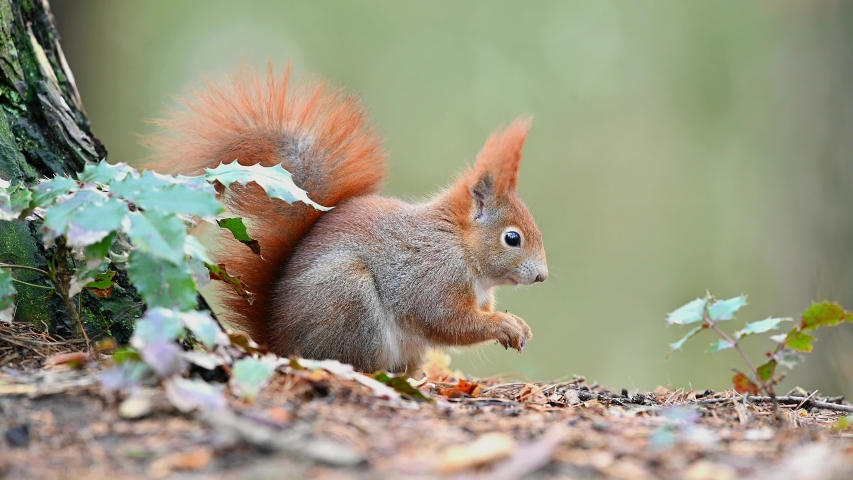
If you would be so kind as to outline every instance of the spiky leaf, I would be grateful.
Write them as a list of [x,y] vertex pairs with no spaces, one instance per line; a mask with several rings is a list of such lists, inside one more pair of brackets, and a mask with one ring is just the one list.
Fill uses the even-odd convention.
[[704,310],[709,299],[706,297],[704,298],[698,298],[680,307],[668,315],[667,320],[668,324],[684,325],[699,322],[703,320]]
[[113,182],[121,181],[129,175],[137,171],[125,163],[119,163],[112,165],[105,161],[101,161],[93,165],[86,165],[83,170],[78,176],[78,181],[87,184],[92,184],[109,185]]
[[224,207],[216,198],[216,193],[212,185],[205,182],[192,181],[182,182],[172,177],[161,175],[151,171],[145,171],[137,177],[130,175],[119,181],[113,181],[110,187],[112,193],[131,202],[143,210],[158,210],[164,212],[211,217],[224,212]]
[[130,221],[126,223],[126,231],[132,243],[139,251],[147,254],[154,258],[165,260],[175,265],[183,263],[187,234],[185,224],[176,216],[156,211],[138,212],[130,212],[129,217]]
[[6,268],[0,268],[0,321],[11,322],[13,319],[15,307],[14,303],[16,290],[15,290],[11,274]]
[[310,200],[306,191],[296,186],[292,179],[292,175],[279,165],[264,167],[259,164],[248,166],[242,166],[235,161],[228,164],[221,164],[213,169],[206,169],[205,178],[211,182],[218,182],[227,187],[236,182],[244,185],[253,182],[262,187],[267,193],[269,197],[283,200],[289,203],[300,201],[312,206],[317,209],[325,211],[331,208],[320,205]]
[[723,339],[719,339],[717,342],[712,344],[709,350],[710,353],[716,353],[734,347],[734,344],[733,344],[727,340]]
[[786,347],[803,352],[810,352],[813,348],[812,342],[816,340],[816,337],[803,332],[792,331],[791,333],[786,336],[784,343]]
[[224,219],[217,220],[217,224],[222,228],[229,230],[232,234],[234,238],[249,247],[253,253],[260,255],[261,253],[260,243],[248,234],[247,229],[243,222],[242,218],[226,218]]
[[191,311],[180,314],[180,318],[184,325],[208,348],[212,348],[219,344],[227,344],[229,339],[207,312]]
[[818,326],[833,326],[838,324],[844,320],[845,316],[844,309],[836,303],[826,302],[815,303],[807,310],[803,313],[802,318],[801,327],[805,329],[812,329]]
[[709,315],[712,321],[716,322],[719,321],[732,320],[738,310],[747,304],[746,298],[745,294],[740,296],[731,298],[727,300],[722,300],[714,302],[708,309]]
[[235,390],[240,396],[251,400],[255,398],[274,372],[274,366],[268,362],[248,357],[239,360],[234,363],[230,383]]
[[74,180],[67,177],[58,177],[51,179],[42,181],[31,189],[33,194],[32,201],[32,206],[37,207],[46,208],[52,204],[59,197],[66,195],[79,188],[78,183]]
[[735,333],[735,339],[739,339],[749,335],[763,333],[768,331],[777,329],[780,323],[793,320],[790,318],[767,318],[767,319],[749,323],[746,324],[744,328]]
[[146,303],[151,307],[174,308],[183,311],[194,309],[196,305],[196,289],[192,273],[188,266],[184,263],[177,265],[157,259],[153,255],[135,249],[130,255],[127,266],[128,276]]
[[679,340],[669,345],[670,349],[670,353],[681,349],[687,340],[701,331],[705,327],[702,325],[693,328]]
[[756,368],[759,377],[764,381],[768,381],[775,375],[775,371],[777,363],[775,360],[770,359],[764,364]]

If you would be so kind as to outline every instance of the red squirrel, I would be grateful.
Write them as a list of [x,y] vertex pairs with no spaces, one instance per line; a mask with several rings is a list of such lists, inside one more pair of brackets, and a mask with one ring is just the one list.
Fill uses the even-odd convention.
[[471,345],[492,340],[521,351],[532,336],[529,326],[516,315],[494,310],[493,290],[500,285],[526,285],[546,280],[548,272],[543,241],[533,217],[516,192],[522,149],[531,121],[521,118],[491,135],[477,157],[474,166],[461,174],[449,188],[419,204],[376,195],[386,175],[385,153],[358,100],[317,82],[291,86],[288,69],[279,77],[269,69],[266,74],[248,72],[223,83],[208,82],[205,88],[184,102],[187,108],[157,123],[169,134],[154,140],[154,171],[197,175],[222,163],[282,165],[315,202],[334,208],[325,213],[299,202],[291,206],[280,200],[270,200],[256,185],[229,187],[223,198],[230,211],[248,220],[249,233],[261,244],[262,257],[241,244],[224,240],[217,258],[256,295],[254,304],[223,288],[218,294],[226,309],[224,318],[278,355],[343,361],[361,371],[418,372],[430,347]]

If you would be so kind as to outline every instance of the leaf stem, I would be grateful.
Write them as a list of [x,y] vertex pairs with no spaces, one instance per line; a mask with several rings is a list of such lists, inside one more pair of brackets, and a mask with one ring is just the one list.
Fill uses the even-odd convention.
[[53,280],[53,275],[47,271],[34,267],[21,265],[0,263],[0,268],[20,269],[34,271],[40,273],[44,275],[49,279]]
[[50,290],[55,290],[55,288],[31,283],[13,278],[12,279],[13,281],[21,284],[29,286],[35,288]]

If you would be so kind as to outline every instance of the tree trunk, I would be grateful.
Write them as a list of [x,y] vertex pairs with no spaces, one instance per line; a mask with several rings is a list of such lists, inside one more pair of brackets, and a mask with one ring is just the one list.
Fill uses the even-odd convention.
[[[30,184],[37,182],[40,178],[76,174],[88,163],[93,163],[106,157],[106,149],[93,135],[71,72],[60,47],[59,38],[47,0],[0,0],[0,155],[0,177],[5,180]],[[127,335],[132,320],[140,315],[142,306],[138,296],[123,277],[123,272],[118,272],[118,285],[109,299],[99,299],[87,292],[83,293],[83,316],[92,334],[106,332],[121,337]],[[45,268],[53,253],[42,246],[40,225],[35,222],[0,222],[0,262]],[[27,322],[55,333],[68,334],[71,327],[64,305],[57,295],[44,290],[17,283],[17,306],[15,320]],[[48,284],[38,273],[16,269],[12,274],[16,279],[40,285]]]

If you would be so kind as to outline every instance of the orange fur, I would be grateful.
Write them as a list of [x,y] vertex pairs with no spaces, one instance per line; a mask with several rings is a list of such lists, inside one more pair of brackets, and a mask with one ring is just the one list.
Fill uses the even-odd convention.
[[[318,82],[292,87],[289,78],[289,67],[278,77],[269,66],[266,75],[248,71],[226,83],[207,82],[205,88],[183,102],[187,109],[155,123],[170,135],[153,138],[150,142],[155,151],[155,160],[147,166],[161,172],[199,175],[207,168],[234,161],[244,165],[260,164],[267,167],[279,164],[292,173],[296,184],[307,191],[311,198],[322,205],[333,206],[351,197],[378,192],[386,174],[385,154],[378,137],[369,125],[365,112],[357,101]],[[257,295],[253,305],[224,287],[218,290],[227,309],[225,320],[238,326],[259,342],[266,342],[272,286],[294,247],[322,213],[301,203],[288,205],[279,200],[270,200],[256,184],[245,187],[233,186],[226,192],[225,203],[234,214],[250,219],[249,232],[261,245],[262,257],[250,253],[246,247],[234,241],[223,241],[224,248],[216,260],[225,263],[230,273],[241,276],[249,291]]]
[[495,131],[486,142],[484,146],[478,154],[474,167],[465,172],[454,184],[451,188],[453,213],[459,223],[463,224],[467,223],[472,208],[471,193],[476,183],[487,177],[493,183],[492,192],[495,196],[505,198],[514,196],[516,192],[523,148],[532,121],[528,116],[514,120],[510,125],[503,129]]

